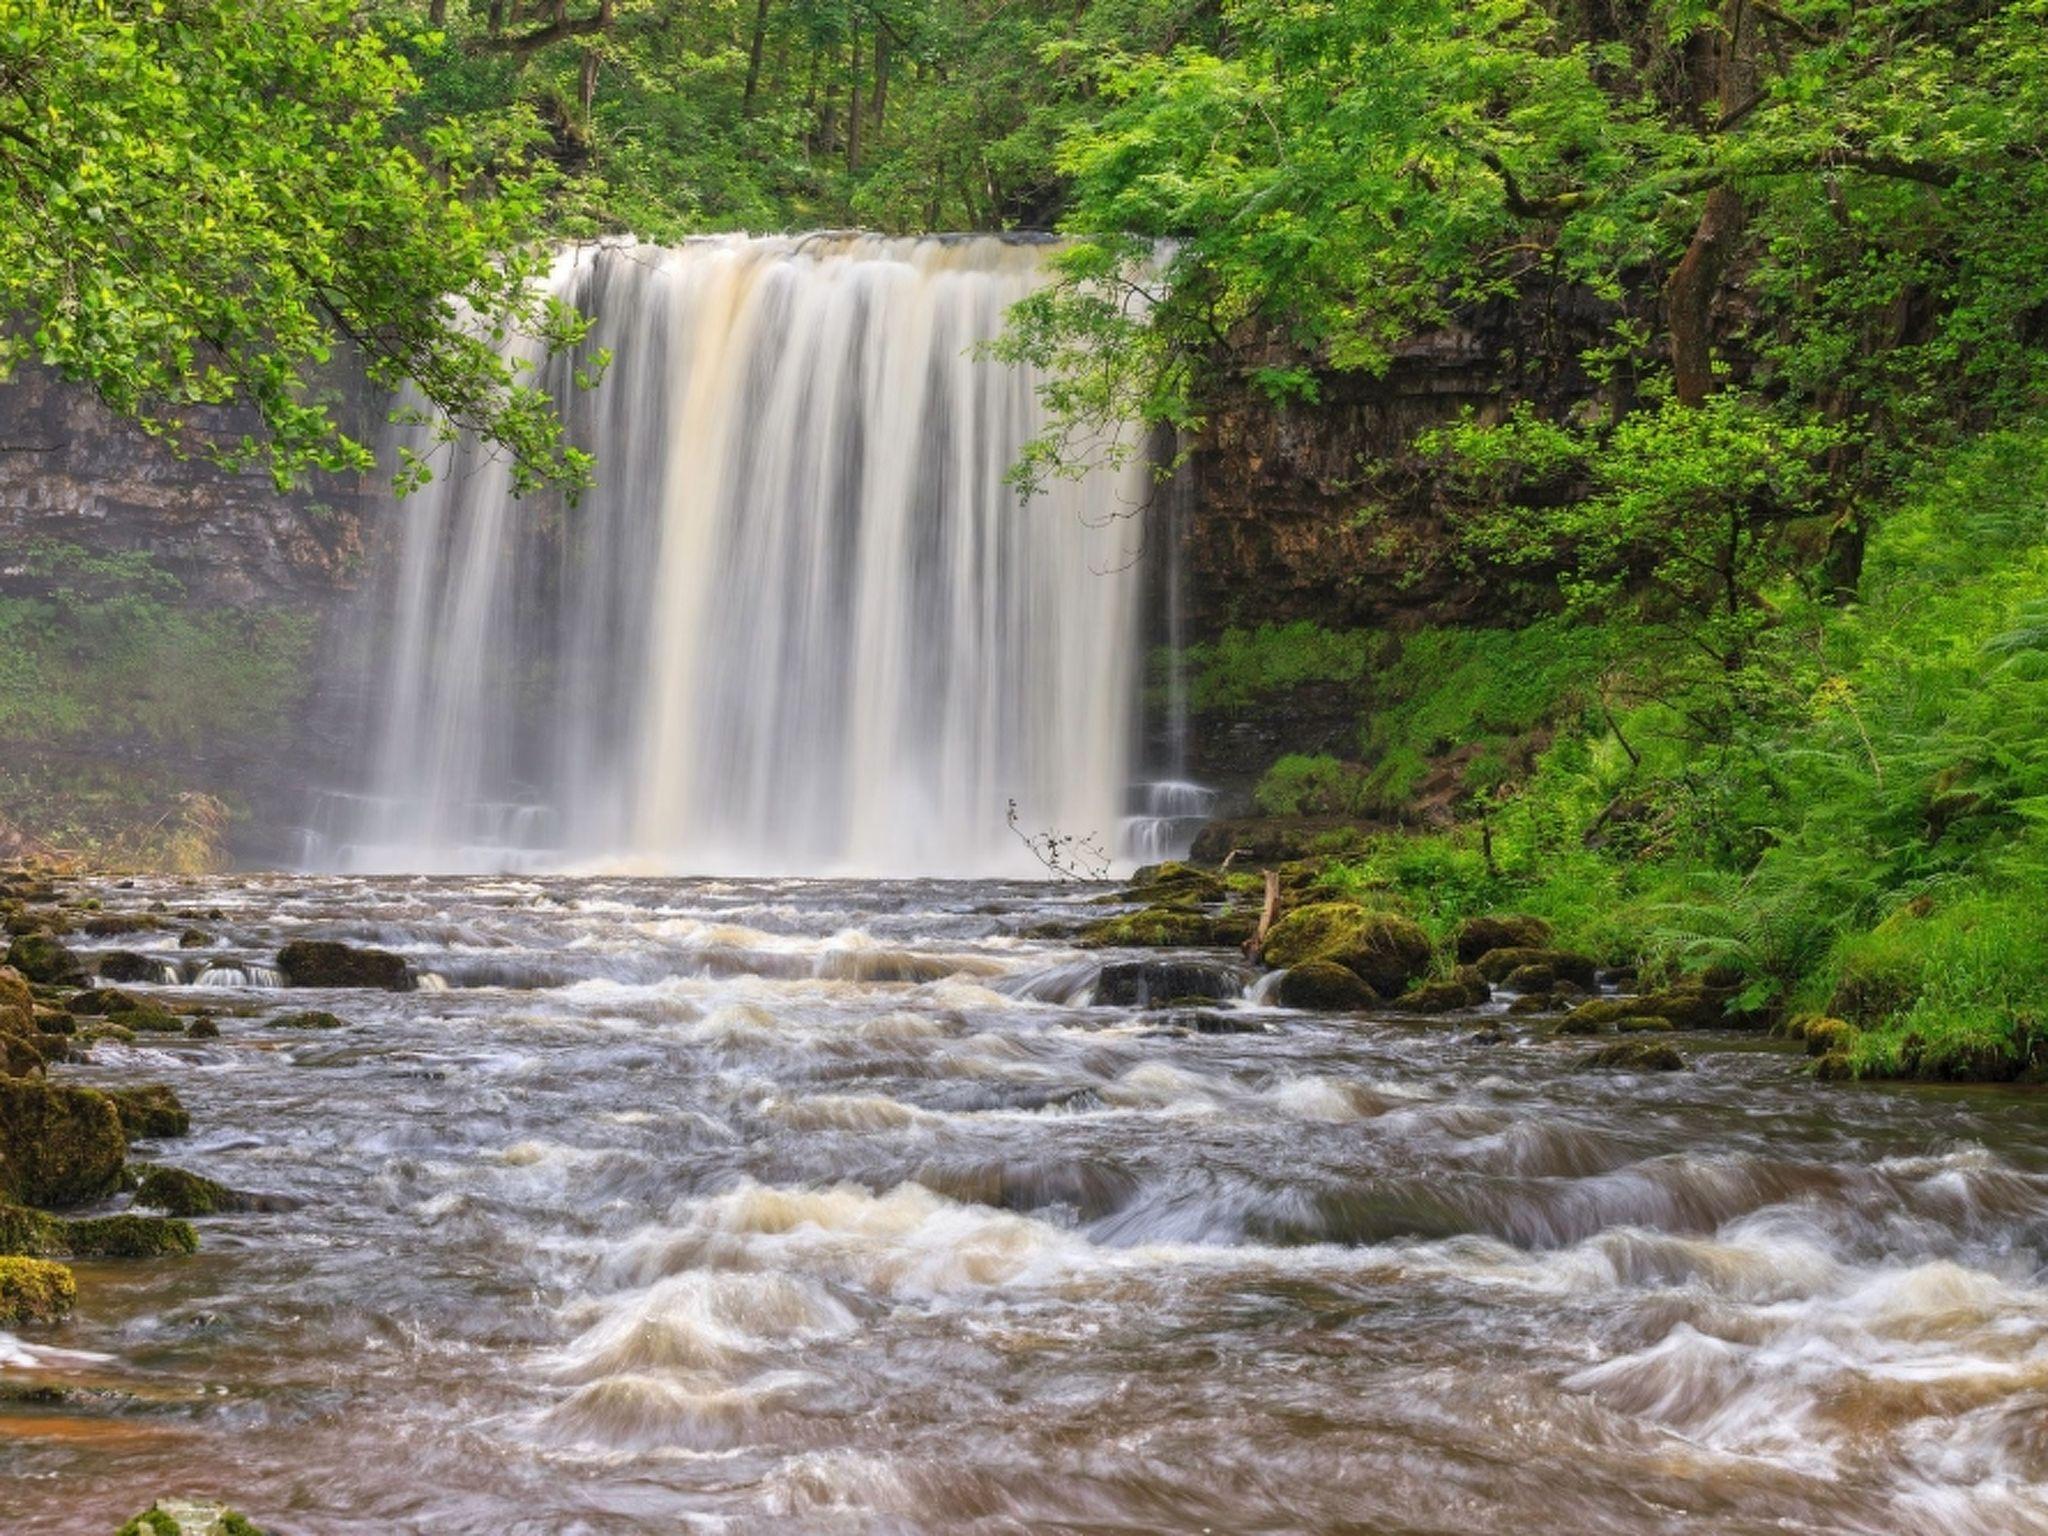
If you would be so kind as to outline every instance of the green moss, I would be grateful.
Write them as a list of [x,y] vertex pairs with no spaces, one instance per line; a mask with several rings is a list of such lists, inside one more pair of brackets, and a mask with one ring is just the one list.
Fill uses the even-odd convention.
[[1197,710],[1240,708],[1309,684],[1360,685],[1383,643],[1374,631],[1332,631],[1307,620],[1286,625],[1227,629],[1215,642],[1187,647],[1182,659],[1188,680],[1190,701]]
[[1343,902],[1324,902],[1297,908],[1280,919],[1267,937],[1262,956],[1272,965],[1290,968],[1321,960],[1345,966],[1382,996],[1398,996],[1414,980],[1428,972],[1432,951],[1428,935],[1416,924],[1405,918]]
[[46,933],[29,933],[14,938],[7,952],[6,963],[32,982],[63,984],[82,975],[82,968],[76,956],[56,938]]
[[69,1313],[76,1296],[76,1284],[70,1270],[63,1265],[33,1258],[0,1257],[0,1325],[45,1324],[57,1321]]
[[1577,1071],[1608,1070],[1634,1072],[1662,1072],[1686,1070],[1686,1062],[1677,1050],[1662,1042],[1618,1041],[1597,1048],[1585,1054],[1575,1064]]
[[130,1140],[153,1138],[179,1137],[188,1134],[190,1127],[189,1115],[171,1088],[161,1083],[142,1086],[107,1090],[106,1095],[115,1105],[123,1131]]
[[1275,816],[1343,816],[1357,814],[1364,806],[1364,775],[1358,767],[1329,756],[1308,756],[1292,754],[1280,758],[1268,769],[1253,792],[1253,807],[1261,814]]
[[1567,951],[1544,948],[1504,948],[1489,951],[1478,959],[1475,967],[1488,982],[1505,983],[1512,974],[1523,969],[1538,968],[1551,972],[1553,980],[1536,989],[1546,990],[1560,978],[1582,988],[1591,988],[1596,982],[1597,967],[1590,957]]
[[1359,1011],[1374,1007],[1381,1000],[1369,985],[1344,966],[1326,961],[1310,961],[1287,969],[1280,977],[1273,994],[1274,999],[1280,1006],[1311,1011]]
[[77,1258],[136,1259],[196,1253],[199,1239],[194,1228],[185,1220],[163,1217],[123,1214],[105,1217],[76,1219],[64,1222],[62,1240],[68,1252]]
[[120,1113],[110,1096],[91,1090],[27,1080],[0,1079],[0,1198],[34,1206],[61,1207],[86,1203],[108,1194],[118,1187],[126,1146]]
[[17,1256],[42,1256],[63,1251],[60,1220],[45,1213],[19,1205],[0,1203],[0,1255]]
[[178,1217],[206,1216],[238,1208],[242,1201],[234,1192],[210,1179],[173,1167],[153,1166],[144,1170],[134,1196],[136,1205],[150,1207]]
[[1248,912],[1212,914],[1180,906],[1152,906],[1137,912],[1110,917],[1087,926],[1075,941],[1080,947],[1226,947],[1240,944],[1251,937],[1257,922]]

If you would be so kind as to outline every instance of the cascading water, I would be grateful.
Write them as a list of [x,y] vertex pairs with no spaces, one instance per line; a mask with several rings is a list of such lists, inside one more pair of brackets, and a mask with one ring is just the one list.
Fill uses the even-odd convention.
[[502,463],[461,452],[405,510],[405,545],[380,618],[383,722],[371,794],[336,799],[316,861],[353,869],[456,870],[596,862],[684,872],[977,874],[1030,869],[1030,855],[1005,822],[1014,799],[1020,828],[1108,840],[1119,823],[1134,733],[1136,623],[1148,471],[1098,472],[1024,504],[1003,477],[1041,421],[1033,375],[971,355],[1043,277],[1044,245],[1003,240],[822,237],[703,240],[675,250],[615,244],[564,254],[553,279],[561,296],[597,318],[591,340],[618,360],[599,390],[564,393],[577,438],[598,454],[600,486],[577,508],[557,512],[511,500]]

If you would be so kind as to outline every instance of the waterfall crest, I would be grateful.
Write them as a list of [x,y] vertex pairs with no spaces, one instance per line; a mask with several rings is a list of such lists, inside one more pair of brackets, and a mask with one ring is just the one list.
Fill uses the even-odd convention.
[[354,869],[463,870],[592,865],[693,873],[998,874],[1035,868],[1004,819],[1013,798],[1023,827],[1111,839],[1122,808],[1134,732],[1142,467],[1065,482],[1023,504],[1002,477],[1041,420],[1032,376],[969,354],[1043,278],[1044,245],[1000,240],[822,237],[711,239],[672,249],[616,244],[564,253],[553,276],[561,296],[597,317],[590,344],[612,348],[617,363],[595,392],[562,391],[576,437],[598,454],[600,485],[573,510],[512,501],[503,464],[471,451],[436,461],[437,479],[400,508],[405,538],[377,620],[381,701],[370,793],[341,802],[324,862]]

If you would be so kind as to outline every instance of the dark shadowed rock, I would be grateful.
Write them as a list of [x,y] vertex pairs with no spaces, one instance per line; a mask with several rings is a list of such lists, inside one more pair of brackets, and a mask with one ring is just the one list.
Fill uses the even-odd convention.
[[1553,935],[1551,925],[1541,918],[1524,915],[1500,915],[1469,918],[1459,925],[1454,940],[1455,957],[1462,964],[1473,964],[1490,951],[1509,948],[1543,948],[1550,945]]
[[1312,1011],[1351,1012],[1374,1008],[1381,1000],[1368,984],[1346,967],[1329,961],[1309,961],[1281,973],[1272,996],[1281,1006]]
[[336,942],[299,940],[286,945],[278,954],[278,964],[289,985],[298,987],[369,988],[396,991],[411,990],[414,981],[403,957],[374,948],[360,948]]
[[1184,960],[1148,960],[1117,962],[1105,965],[1096,981],[1095,998],[1096,1005],[1134,1007],[1186,999],[1213,1000],[1241,996],[1247,975],[1237,967],[1205,960]]

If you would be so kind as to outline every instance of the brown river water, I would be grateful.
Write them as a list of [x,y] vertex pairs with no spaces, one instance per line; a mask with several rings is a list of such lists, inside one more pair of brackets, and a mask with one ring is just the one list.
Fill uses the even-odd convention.
[[[1651,1076],[1573,1071],[1583,1047],[1476,1016],[1425,1024],[1294,1015],[1233,994],[1213,1017],[1257,1032],[1198,1032],[1189,1014],[1094,1005],[1102,956],[1022,935],[1096,893],[1029,885],[762,881],[244,879],[107,892],[108,905],[220,907],[216,949],[177,952],[174,931],[102,942],[152,946],[221,1005],[259,1005],[212,1041],[102,1045],[79,1079],[171,1082],[194,1115],[190,1138],[137,1149],[288,1207],[204,1220],[196,1259],[79,1267],[79,1315],[62,1331],[0,1336],[0,1383],[68,1386],[59,1402],[0,1402],[0,1530],[102,1533],[161,1493],[219,1496],[279,1533],[1659,1533],[2048,1533],[2048,1101],[2025,1094],[1815,1085],[1796,1056],[1751,1040],[1684,1037],[1692,1071]],[[429,982],[410,994],[272,992],[255,969],[295,935],[399,948]],[[266,1028],[269,1009],[328,1006],[350,1026],[316,1034]]]

